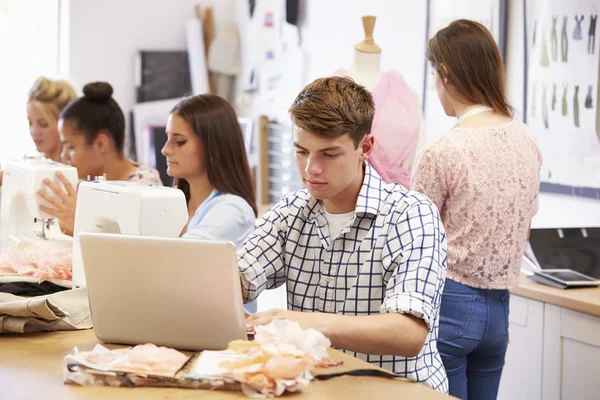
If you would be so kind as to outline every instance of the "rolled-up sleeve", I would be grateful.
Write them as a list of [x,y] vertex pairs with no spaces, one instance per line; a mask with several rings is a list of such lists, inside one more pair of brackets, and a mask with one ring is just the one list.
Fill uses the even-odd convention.
[[260,220],[256,229],[249,236],[238,253],[238,263],[240,270],[243,297],[246,302],[252,301],[265,289],[271,289],[279,286],[286,281],[283,255],[285,239],[287,207],[284,203],[280,203],[268,211]]
[[380,313],[406,313],[424,320],[430,329],[434,326],[436,312],[439,308],[442,290],[445,282],[447,259],[446,235],[437,208],[429,201],[423,198],[423,201],[411,207],[400,215],[397,222],[391,226],[382,261],[392,273],[387,281],[385,297],[380,308]]

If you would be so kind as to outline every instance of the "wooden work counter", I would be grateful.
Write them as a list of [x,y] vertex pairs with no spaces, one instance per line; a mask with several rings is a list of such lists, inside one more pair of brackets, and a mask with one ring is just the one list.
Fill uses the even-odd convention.
[[[52,332],[37,334],[22,334],[0,335],[0,384],[1,398],[10,399],[180,399],[241,399],[246,397],[240,392],[163,388],[146,388],[82,387],[63,383],[62,373],[64,356],[71,352],[76,345],[81,350],[91,350],[97,342],[92,330],[67,332]],[[430,400],[449,398],[421,384],[384,378],[343,376],[325,381],[312,381],[304,391],[294,397],[305,399],[366,399],[381,398]],[[344,361],[342,366],[326,369],[327,373],[339,372],[346,369],[373,368],[370,364],[331,349],[332,359]]]
[[527,278],[525,274],[521,274],[519,284],[519,286],[511,290],[512,294],[534,300],[549,304],[596,316],[600,316],[600,288],[589,288],[559,289],[544,285],[538,284]]

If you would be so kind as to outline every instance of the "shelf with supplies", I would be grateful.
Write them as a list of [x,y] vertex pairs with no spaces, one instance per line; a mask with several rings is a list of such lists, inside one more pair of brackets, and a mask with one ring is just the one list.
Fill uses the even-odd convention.
[[297,172],[294,159],[293,128],[290,124],[282,124],[269,121],[266,116],[261,116],[259,120],[259,155],[260,159],[259,202],[262,204],[272,204],[276,203],[286,194],[303,188],[303,184]]

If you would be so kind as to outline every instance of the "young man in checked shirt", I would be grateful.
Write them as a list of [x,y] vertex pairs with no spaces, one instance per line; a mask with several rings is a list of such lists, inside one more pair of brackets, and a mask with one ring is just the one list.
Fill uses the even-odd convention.
[[287,195],[264,215],[258,227],[248,238],[238,254],[245,301],[252,301],[264,290],[287,284],[288,310],[272,310],[251,315],[246,322],[250,327],[268,323],[274,319],[296,320],[302,327],[317,329],[330,339],[333,346],[357,357],[443,392],[448,390],[446,374],[437,349],[437,339],[440,301],[446,273],[446,238],[437,208],[424,196],[396,184],[385,184],[367,162],[375,143],[370,132],[375,110],[371,93],[348,78],[332,77],[316,80],[301,91],[289,110],[295,129],[296,165],[306,189]]

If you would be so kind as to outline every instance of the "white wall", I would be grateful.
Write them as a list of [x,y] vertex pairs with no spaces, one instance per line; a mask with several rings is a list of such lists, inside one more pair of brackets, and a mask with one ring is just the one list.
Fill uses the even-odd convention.
[[[215,0],[211,1],[175,0],[105,0],[100,2],[89,0],[63,0],[69,7],[67,26],[68,52],[62,53],[66,60],[62,65],[63,75],[69,76],[80,89],[83,84],[95,80],[107,80],[115,89],[115,97],[127,114],[135,100],[133,61],[137,49],[185,49],[184,25],[185,19],[194,17],[194,4],[211,5],[215,8],[215,25],[232,20],[239,20],[239,14],[247,11],[248,3],[244,0]],[[412,88],[422,97],[424,71],[426,0],[368,0],[305,0],[303,18],[301,22],[302,47],[307,56],[307,81],[330,74],[337,68],[350,66],[354,43],[363,40],[361,15],[377,15],[374,39],[382,48],[382,69],[398,69]],[[540,197],[540,210],[533,222],[533,227],[600,226],[600,201],[543,193]],[[509,0],[510,24],[508,37],[509,53],[507,58],[508,94],[518,112],[522,113],[524,76],[523,65],[523,0]]]
[[57,77],[57,46],[56,39],[58,27],[57,19],[58,13],[58,2],[49,0],[5,0],[0,2],[0,53],[2,57],[0,64],[0,106],[3,132],[0,136],[0,161],[4,162],[26,154],[37,154],[35,146],[30,136],[25,106],[28,100],[28,93],[36,78],[42,75],[52,79]]
[[[532,223],[532,228],[600,227],[600,200],[548,193],[540,193],[540,208]],[[507,92],[511,101],[517,112],[517,117],[521,119],[523,114],[524,78],[524,27],[523,0],[509,0],[509,18],[510,22],[508,34],[507,74]]]
[[515,109],[516,117],[522,120],[524,95],[525,76],[524,71],[524,49],[523,0],[509,0],[509,13],[508,17],[511,22],[508,27],[507,34],[507,50],[506,63],[507,83],[507,94],[511,103]]
[[[309,80],[329,74],[335,69],[349,65],[352,56],[353,44],[361,40],[363,35],[360,17],[364,15],[376,15],[377,19],[374,35],[375,40],[382,48],[382,69],[398,69],[411,86],[422,96],[424,72],[426,1],[422,0],[408,1],[397,1],[373,0],[367,1],[321,0],[306,0],[305,20],[302,26],[303,48],[309,58],[307,75]],[[535,228],[566,227],[600,227],[600,201],[592,199],[545,193],[540,193],[540,210],[531,224]],[[516,111],[517,118],[521,118],[523,111],[524,59],[523,0],[509,0],[509,18],[507,66],[507,93]]]
[[115,99],[125,112],[127,119],[135,101],[134,74],[134,60],[138,50],[186,50],[184,25],[186,20],[195,16],[195,4],[203,6],[213,5],[215,25],[233,17],[233,0],[197,1],[187,0],[64,0],[63,25],[66,30],[61,48],[63,52],[61,68],[61,75],[66,76],[76,85],[79,92],[86,83],[99,80],[108,82],[113,86]]
[[337,68],[350,66],[355,43],[362,41],[364,36],[361,18],[364,15],[373,15],[377,17],[374,33],[374,40],[382,49],[382,70],[395,69],[401,72],[409,85],[418,93],[422,92],[424,73],[426,6],[425,0],[408,1],[370,0],[366,1],[358,0],[353,1],[343,0],[306,0],[304,19],[301,29],[302,35],[302,46],[309,58],[307,76],[309,81],[318,77],[329,75]]

